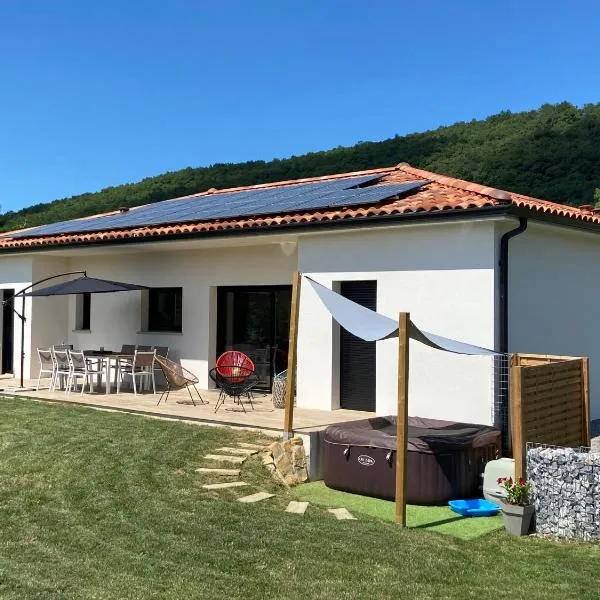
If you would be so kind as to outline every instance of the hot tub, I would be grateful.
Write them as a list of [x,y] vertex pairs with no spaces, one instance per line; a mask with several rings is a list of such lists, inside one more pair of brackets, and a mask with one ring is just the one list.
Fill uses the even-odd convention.
[[[477,496],[485,464],[500,454],[500,430],[489,426],[445,421],[409,416],[407,455],[407,503],[423,505],[441,505],[452,499],[465,499]],[[327,487],[391,500],[395,498],[396,417],[377,417],[369,419],[331,425],[326,430],[324,436],[324,480]]]

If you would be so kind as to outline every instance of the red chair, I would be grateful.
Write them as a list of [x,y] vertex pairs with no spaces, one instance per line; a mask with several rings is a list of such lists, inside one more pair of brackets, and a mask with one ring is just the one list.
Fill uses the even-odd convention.
[[229,383],[241,383],[251,374],[255,372],[255,367],[253,361],[245,354],[239,351],[232,350],[224,352],[216,361],[216,370],[219,375],[228,379]]

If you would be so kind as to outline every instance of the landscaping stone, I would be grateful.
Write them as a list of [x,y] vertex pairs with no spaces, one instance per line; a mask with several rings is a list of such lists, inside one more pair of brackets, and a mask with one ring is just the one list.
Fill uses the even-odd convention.
[[246,448],[255,450],[259,451],[264,450],[266,444],[261,445],[259,444],[246,443],[242,442],[238,442],[237,445],[238,446],[242,448]]
[[306,455],[304,449],[302,438],[292,438],[292,439],[280,442],[272,442],[262,455],[262,463],[276,478],[287,486],[292,486],[307,481],[308,477],[306,465]]
[[239,502],[246,503],[253,503],[261,501],[269,498],[275,495],[265,492],[259,492],[254,494],[242,497],[238,499]]
[[286,509],[286,512],[297,514],[304,514],[309,504],[308,502],[294,501],[290,501]]
[[225,447],[220,447],[215,451],[228,453],[234,455],[238,455],[249,456],[257,453],[259,451],[252,449],[239,448]]
[[357,520],[347,509],[342,507],[343,508],[327,509],[332,514],[339,520]]
[[195,472],[200,473],[206,473],[224,475],[232,475],[237,476],[241,473],[239,469],[233,469],[211,468],[206,468],[203,467],[195,469]]
[[527,478],[531,482],[535,511],[536,532],[540,534],[587,540],[600,539],[600,448],[595,445],[590,452],[572,448],[546,447],[532,447],[527,450]]
[[208,484],[202,485],[202,488],[212,490],[214,490],[230,488],[246,486],[249,484],[241,481],[236,481],[234,482],[216,483],[212,484]]
[[207,454],[204,458],[211,460],[216,460],[224,462],[243,463],[246,457],[226,455],[219,455]]

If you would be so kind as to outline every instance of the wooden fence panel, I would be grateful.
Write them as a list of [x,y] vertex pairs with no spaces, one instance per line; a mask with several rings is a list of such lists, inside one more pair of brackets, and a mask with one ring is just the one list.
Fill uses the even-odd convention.
[[513,454],[517,478],[525,474],[526,443],[539,443],[563,446],[589,446],[589,364],[587,358],[562,357],[539,355],[514,355],[511,370],[511,427]]

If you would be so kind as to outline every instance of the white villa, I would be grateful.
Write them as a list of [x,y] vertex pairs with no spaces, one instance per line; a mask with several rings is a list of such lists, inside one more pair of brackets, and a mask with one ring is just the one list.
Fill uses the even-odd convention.
[[[270,375],[286,368],[292,275],[296,270],[387,316],[396,317],[400,311],[410,311],[414,323],[430,332],[499,351],[590,356],[591,418],[600,418],[600,336],[595,332],[600,248],[600,218],[591,207],[572,208],[443,176],[401,164],[389,168],[225,190],[211,190],[196,195],[69,222],[3,234],[0,238],[0,286],[4,299],[36,281],[60,273],[85,270],[89,276],[145,285],[151,290],[112,294],[27,298],[25,308],[24,377],[37,376],[36,348],[66,342],[82,349],[119,349],[122,344],[160,345],[200,378],[200,386],[210,387],[209,371],[222,351],[229,348],[264,350]],[[391,415],[395,411],[397,352],[395,340],[365,343],[338,328],[309,285],[302,286],[298,343],[297,406],[330,410],[342,407]],[[490,424],[507,413],[499,368],[490,358],[457,356],[415,344],[411,354],[411,415]],[[20,319],[5,305],[2,322],[2,372],[18,374],[21,348]]]

